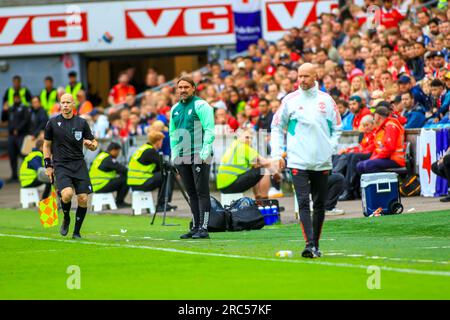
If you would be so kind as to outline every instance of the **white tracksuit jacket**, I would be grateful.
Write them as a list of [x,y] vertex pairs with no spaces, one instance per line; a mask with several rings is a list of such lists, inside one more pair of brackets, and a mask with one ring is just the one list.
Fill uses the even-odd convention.
[[317,82],[313,88],[306,90],[300,88],[296,91],[287,95],[283,100],[279,109],[274,116],[271,125],[271,156],[275,159],[281,159],[285,144],[284,134],[286,129],[287,139],[287,164],[289,168],[295,168],[305,170],[321,171],[332,169],[332,155],[337,152],[338,140],[340,135],[341,123],[340,115],[336,104],[330,95],[319,90]]

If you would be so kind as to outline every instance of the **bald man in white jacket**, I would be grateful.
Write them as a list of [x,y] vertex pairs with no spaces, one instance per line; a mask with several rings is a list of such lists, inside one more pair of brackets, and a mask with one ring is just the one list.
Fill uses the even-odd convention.
[[[291,169],[293,182],[299,206],[301,225],[306,244],[305,248],[302,253],[302,257],[313,258],[320,257],[319,242],[322,227],[325,217],[325,205],[327,198],[327,182],[332,166],[332,156],[337,150],[338,140],[340,135],[341,119],[335,101],[326,93],[318,90],[316,67],[308,62],[299,67],[298,72],[299,89],[291,93],[284,98],[278,111],[274,116],[271,126],[271,155],[280,170],[286,166]],[[284,131],[287,131],[287,138],[286,163],[282,156],[284,151],[285,143]],[[313,203],[313,219],[310,211],[309,198],[311,192]]]

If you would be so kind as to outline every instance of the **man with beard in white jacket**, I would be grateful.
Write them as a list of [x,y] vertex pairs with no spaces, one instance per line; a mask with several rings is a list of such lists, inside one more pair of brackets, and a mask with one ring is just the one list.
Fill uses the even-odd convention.
[[[316,67],[308,62],[299,67],[298,72],[299,89],[287,95],[282,101],[280,108],[274,116],[271,126],[271,154],[275,165],[280,170],[286,166],[291,169],[293,182],[299,206],[301,225],[306,244],[301,256],[309,258],[320,257],[319,242],[322,227],[325,217],[325,205],[327,198],[327,182],[332,166],[332,155],[336,153],[340,134],[341,120],[339,112],[335,102],[330,95],[318,90]],[[285,140],[284,134],[285,130],[287,135],[286,165],[283,155]],[[313,217],[311,218],[309,202],[310,192],[313,200]]]

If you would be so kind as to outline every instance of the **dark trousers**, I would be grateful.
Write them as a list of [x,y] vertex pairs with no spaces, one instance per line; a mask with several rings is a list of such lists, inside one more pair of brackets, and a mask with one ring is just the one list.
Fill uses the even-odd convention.
[[348,160],[348,158],[350,154],[343,154],[339,155],[334,155],[332,156],[333,166],[333,173],[339,173],[343,175],[345,175],[347,170]]
[[209,183],[210,165],[206,163],[201,164],[185,164],[175,165],[180,175],[187,193],[189,197],[191,210],[193,217],[193,228],[202,228],[206,229],[209,221],[209,215],[211,207],[210,196]]
[[112,179],[102,188],[95,192],[100,193],[102,193],[117,192],[116,199],[116,203],[119,204],[123,203],[126,196],[128,192],[128,187],[126,183],[127,178],[123,175],[120,175],[120,176]]
[[329,175],[327,184],[328,194],[326,203],[325,208],[327,210],[331,210],[335,208],[338,201],[339,196],[341,195],[345,188],[345,178],[342,174],[338,173],[331,173],[333,174]]
[[357,196],[359,192],[360,180],[360,175],[357,170],[357,166],[358,162],[369,159],[371,154],[357,153],[351,153],[347,155],[347,162],[348,160],[347,169],[345,175],[346,186],[348,194]]
[[357,163],[357,169],[358,173],[362,174],[365,173],[373,173],[382,172],[387,169],[392,168],[399,168],[400,166],[394,161],[390,159],[371,159],[367,160],[361,161]]
[[8,153],[10,162],[11,172],[12,170],[11,178],[17,179],[18,177],[18,157],[21,156],[20,150],[21,150],[22,143],[24,138],[23,136],[16,136],[10,135],[8,138]]
[[434,173],[439,176],[444,178],[448,180],[449,184],[450,182],[450,155],[446,155],[445,157],[444,155],[443,162],[440,164],[439,165],[437,161],[433,163],[431,168],[433,172]]
[[[292,179],[297,198],[300,214],[301,225],[304,237],[308,244],[313,244],[318,248],[322,227],[325,217],[325,204],[327,201],[328,188],[327,187],[329,171],[317,171],[292,169]],[[312,194],[313,206],[313,217],[311,218],[309,194]]]
[[[49,183],[45,183],[45,187],[44,191],[42,195],[42,200],[49,197],[51,190],[51,184]],[[35,188],[42,185],[43,183],[44,182],[39,181],[37,177],[29,186],[25,187],[26,188]]]

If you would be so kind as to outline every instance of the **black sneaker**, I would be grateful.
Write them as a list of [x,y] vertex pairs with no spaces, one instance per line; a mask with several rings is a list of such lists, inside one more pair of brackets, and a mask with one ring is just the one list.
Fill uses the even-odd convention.
[[181,239],[189,239],[193,237],[193,235],[195,235],[198,231],[198,229],[193,229],[191,230],[187,233],[180,236]]
[[82,238],[80,234],[81,233],[74,233],[72,237],[72,239],[81,239]]
[[450,202],[450,196],[446,196],[446,197],[440,199],[440,202]]
[[209,239],[209,235],[207,230],[202,228],[200,229],[199,229],[197,233],[195,233],[192,237],[192,239]]
[[315,258],[316,256],[316,248],[312,245],[307,244],[305,247],[305,248],[302,253],[302,257],[307,258]]
[[66,236],[68,234],[70,222],[70,218],[69,220],[64,219],[60,229],[60,233],[62,236]]
[[320,257],[318,258],[322,257],[322,253],[319,248],[316,248],[316,249],[314,253],[315,257]]

